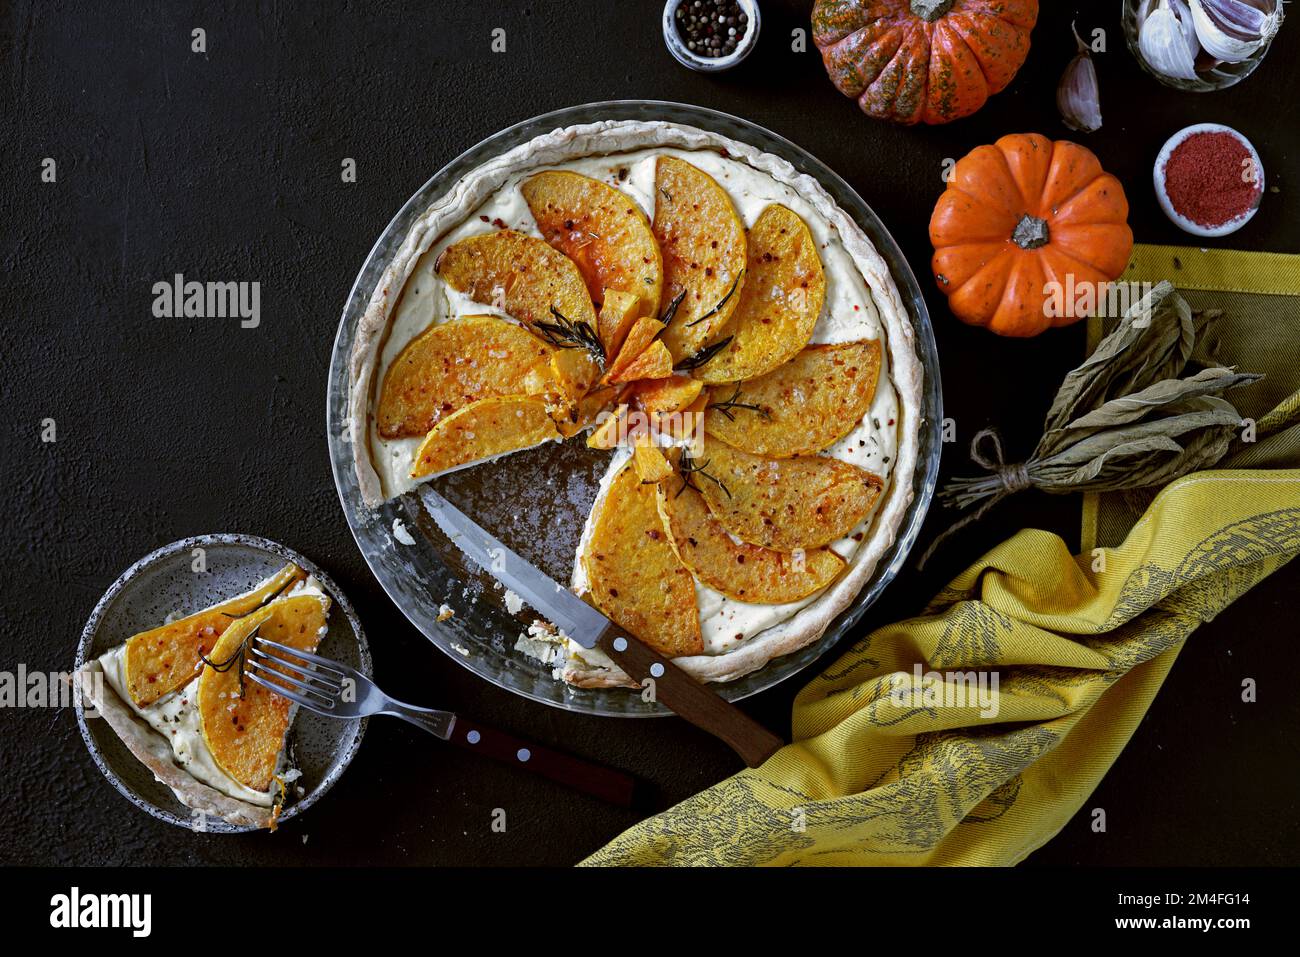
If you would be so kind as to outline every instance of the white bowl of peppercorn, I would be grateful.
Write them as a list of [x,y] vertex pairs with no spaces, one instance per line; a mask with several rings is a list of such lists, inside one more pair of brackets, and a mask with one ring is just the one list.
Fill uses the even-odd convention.
[[1155,190],[1159,204],[1171,222],[1192,235],[1211,238],[1229,235],[1244,226],[1255,214],[1264,193],[1264,171],[1259,155],[1249,140],[1231,127],[1214,123],[1201,123],[1186,127],[1169,138],[1158,155],[1153,172]]
[[730,68],[741,62],[756,45],[761,19],[757,0],[667,0],[663,16],[663,34],[668,50],[679,63],[699,72],[719,72]]

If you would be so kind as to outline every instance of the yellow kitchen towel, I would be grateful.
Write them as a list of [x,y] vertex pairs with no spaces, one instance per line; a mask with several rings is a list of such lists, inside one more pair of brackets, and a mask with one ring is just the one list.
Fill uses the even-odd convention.
[[793,741],[758,769],[747,769],[627,831],[583,863],[595,865],[1011,865],[1050,839],[1080,809],[1136,729],[1189,634],[1300,551],[1300,470],[1214,470],[1186,476],[1165,487],[1118,547],[1074,557],[1060,537],[1026,529],[999,545],[950,583],[920,616],[878,629],[859,641],[797,696],[793,712]]

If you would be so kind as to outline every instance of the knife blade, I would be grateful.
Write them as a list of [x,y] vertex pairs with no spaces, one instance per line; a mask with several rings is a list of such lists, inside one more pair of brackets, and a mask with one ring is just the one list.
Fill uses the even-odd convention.
[[613,624],[606,616],[527,561],[489,533],[430,486],[420,487],[420,495],[428,514],[453,544],[474,562],[516,594],[528,605],[564,632],[566,636],[586,648],[595,648],[601,635]]
[[691,723],[727,743],[750,767],[757,767],[784,745],[783,740],[683,671],[671,659],[648,646],[507,547],[427,484],[420,487],[420,497],[429,515],[454,546],[584,648],[598,648],[650,695]]

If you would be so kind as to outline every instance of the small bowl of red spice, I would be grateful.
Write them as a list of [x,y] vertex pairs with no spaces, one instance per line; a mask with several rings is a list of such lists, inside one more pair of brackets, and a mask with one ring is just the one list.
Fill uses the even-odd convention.
[[1167,217],[1182,230],[1200,237],[1222,237],[1235,232],[1252,218],[1262,199],[1264,187],[1264,171],[1259,155],[1249,140],[1232,128],[1220,124],[1203,123],[1189,126],[1177,132],[1165,143],[1155,163],[1154,182],[1157,198]]

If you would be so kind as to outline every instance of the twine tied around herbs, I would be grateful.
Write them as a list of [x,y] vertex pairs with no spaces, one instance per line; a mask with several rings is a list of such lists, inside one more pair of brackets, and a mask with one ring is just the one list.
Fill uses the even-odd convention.
[[[1006,465],[1000,437],[995,428],[985,428],[976,434],[972,440],[970,448],[970,458],[976,464],[992,473],[994,478],[1001,484],[1002,488],[998,495],[1010,494],[1028,488],[1033,484],[1028,471],[1028,463]],[[980,445],[986,439],[991,440],[993,458],[986,457],[980,450]],[[940,495],[947,497],[960,498],[953,488],[949,487]]]
[[[922,569],[939,545],[961,529],[977,521],[1004,498],[1034,486],[1029,470],[1029,462],[1006,464],[1000,435],[994,427],[980,430],[971,440],[969,454],[971,461],[991,474],[976,478],[955,479],[937,494],[946,506],[964,507],[988,496],[976,511],[963,517],[943,532],[930,544],[917,563],[917,568]],[[980,447],[986,440],[991,444],[992,456],[985,456]],[[991,486],[995,489],[991,492],[985,490]]]
[[1257,381],[1262,376],[1214,366],[1184,376],[1196,341],[1198,320],[1203,326],[1215,316],[1205,313],[1194,318],[1190,307],[1166,280],[1131,306],[1085,362],[1066,376],[1047,415],[1044,432],[1032,454],[1023,462],[1007,465],[1000,437],[994,428],[984,428],[971,439],[970,458],[988,474],[952,479],[937,495],[946,507],[966,508],[980,504],[937,537],[916,563],[921,569],[943,541],[980,519],[1001,500],[1030,487],[1054,494],[1156,488],[1190,472],[1213,467],[1227,453],[1244,422],[1234,406],[1219,395],[1230,389]]

